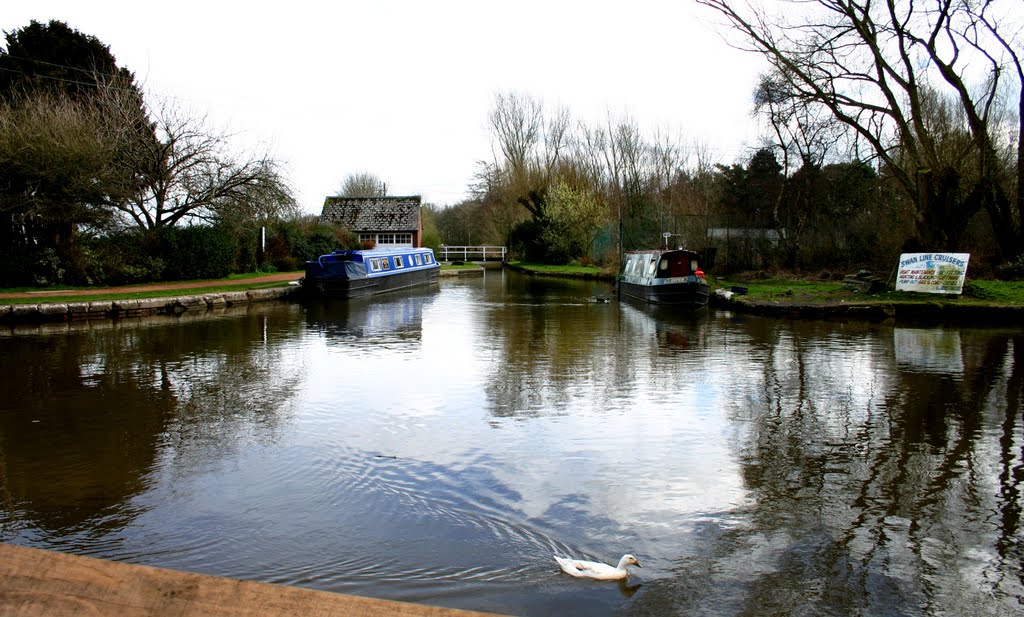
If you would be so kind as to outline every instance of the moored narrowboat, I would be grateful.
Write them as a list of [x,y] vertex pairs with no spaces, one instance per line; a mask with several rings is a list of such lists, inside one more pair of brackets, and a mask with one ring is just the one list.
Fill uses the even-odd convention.
[[351,298],[382,293],[415,286],[437,283],[440,268],[431,248],[397,248],[337,251],[306,262],[304,278],[302,282],[304,290],[315,295],[337,298]]
[[696,252],[683,249],[661,249],[659,250],[631,251],[624,254],[618,284],[620,296],[653,304],[671,306],[691,310],[703,308],[708,304],[709,288]]

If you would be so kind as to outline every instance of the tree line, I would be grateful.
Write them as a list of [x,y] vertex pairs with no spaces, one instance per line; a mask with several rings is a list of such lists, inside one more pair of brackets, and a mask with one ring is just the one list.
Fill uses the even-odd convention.
[[725,0],[698,0],[722,18],[734,44],[766,58],[769,68],[752,88],[753,111],[763,122],[765,140],[740,161],[729,166],[712,160],[708,148],[662,130],[646,132],[627,116],[596,124],[573,121],[569,109],[551,109],[526,93],[497,94],[489,118],[494,157],[480,163],[473,198],[442,214],[438,224],[455,242],[506,243],[525,260],[613,263],[619,250],[681,243],[701,250],[721,268],[888,269],[902,250],[971,251],[973,269],[1024,275],[1022,116],[1024,112],[1024,76],[1020,17],[1008,1],[939,0],[927,3],[815,0],[809,3],[776,3],[781,12],[771,15],[764,6]]
[[[305,260],[354,242],[345,230],[322,227],[299,212],[280,163],[267,152],[240,153],[232,147],[230,135],[213,128],[203,115],[192,113],[170,100],[150,102],[130,71],[118,66],[107,45],[56,20],[47,23],[33,22],[6,35],[6,49],[0,52],[0,286],[119,284],[155,280],[222,277],[232,272],[299,268]],[[267,246],[256,244],[261,227],[269,232]]]

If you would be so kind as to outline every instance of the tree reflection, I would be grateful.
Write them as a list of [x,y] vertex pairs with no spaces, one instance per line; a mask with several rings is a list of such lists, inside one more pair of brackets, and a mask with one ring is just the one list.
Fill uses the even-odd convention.
[[[675,314],[638,307],[620,302],[598,302],[593,299],[610,294],[608,286],[569,280],[557,287],[528,288],[521,303],[513,300],[492,309],[487,318],[495,324],[487,329],[487,347],[493,350],[489,375],[485,388],[491,414],[497,418],[534,417],[556,413],[570,413],[574,408],[599,409],[611,407],[611,401],[628,400],[647,388],[671,390],[677,387],[680,376],[674,369],[675,363],[666,364],[671,370],[658,367],[661,357],[704,348],[707,314]],[[638,381],[640,374],[650,375],[653,383]],[[523,284],[531,285],[528,277]]]
[[[713,534],[707,547],[694,549],[707,557],[679,562],[679,581],[654,582],[639,609],[641,613],[660,606],[680,611],[714,608],[720,614],[915,613],[997,614],[1017,610],[1022,592],[1021,484],[1024,480],[1024,426],[1020,396],[1024,385],[1024,359],[1021,336],[939,329],[946,349],[957,349],[959,372],[937,371],[897,361],[895,346],[872,344],[885,336],[859,336],[868,326],[848,326],[837,336],[835,327],[805,323],[788,325],[762,320],[748,329],[757,373],[743,373],[731,386],[737,394],[728,411],[737,426],[746,428],[737,438],[737,452],[754,502],[742,511],[747,525]],[[734,591],[722,594],[723,583]]]
[[[764,552],[773,572],[752,575],[742,612],[807,610],[815,605],[859,611],[891,610],[893,601],[905,605],[958,607],[973,615],[989,608],[993,595],[1009,607],[1019,595],[1021,549],[1018,524],[1020,476],[1011,480],[1014,454],[1021,446],[1019,353],[1010,338],[943,331],[945,336],[964,338],[961,376],[897,367],[893,349],[860,347],[855,336],[842,343],[843,354],[819,353],[818,336],[794,326],[790,338],[773,341],[762,370],[760,405],[736,407],[737,420],[753,428],[740,447],[746,481],[758,501],[751,514],[754,528],[737,534],[742,548]],[[991,469],[1002,467],[1001,487],[993,487]],[[995,525],[991,520],[992,511],[1008,512],[1010,517]],[[745,569],[734,552],[726,560],[740,572]],[[1001,437],[1001,448],[994,448],[996,430]],[[1018,579],[1007,585],[1008,573]]]
[[4,495],[1,536],[7,541],[34,527],[44,536],[75,542],[74,529],[90,529],[92,535],[127,524],[135,514],[130,499],[147,489],[148,477],[164,456],[181,474],[231,450],[234,443],[244,439],[273,439],[301,376],[301,366],[289,360],[286,342],[295,321],[287,317],[290,306],[260,313],[241,311],[235,316],[185,322],[172,318],[158,318],[110,327],[84,327],[52,336],[13,336],[0,339],[5,358],[20,358],[0,371],[0,390],[6,394],[0,404],[0,495]]

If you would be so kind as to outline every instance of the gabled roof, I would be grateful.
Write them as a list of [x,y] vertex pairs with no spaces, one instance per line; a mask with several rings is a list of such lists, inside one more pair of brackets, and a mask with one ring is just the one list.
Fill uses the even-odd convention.
[[419,230],[421,197],[417,195],[401,197],[350,197],[342,196],[326,197],[320,220],[337,224],[354,231],[415,231]]

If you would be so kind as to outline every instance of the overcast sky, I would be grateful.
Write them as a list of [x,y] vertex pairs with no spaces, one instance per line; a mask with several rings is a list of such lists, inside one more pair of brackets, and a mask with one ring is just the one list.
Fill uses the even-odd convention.
[[134,71],[152,108],[158,99],[170,99],[236,136],[239,145],[267,147],[286,167],[303,210],[319,213],[325,196],[334,194],[347,174],[366,170],[386,180],[390,195],[421,194],[425,202],[446,206],[465,198],[477,161],[493,158],[486,118],[498,91],[528,94],[550,106],[565,105],[577,119],[596,124],[628,114],[650,137],[657,128],[706,146],[720,162],[731,163],[747,155],[759,135],[750,113],[753,82],[763,66],[759,57],[727,47],[713,23],[716,17],[690,0],[572,1],[555,0],[471,1],[368,0],[357,2],[234,2],[182,0],[172,3],[96,1],[7,0],[0,14],[0,29],[7,33],[36,21],[60,20],[109,46],[119,65]]

